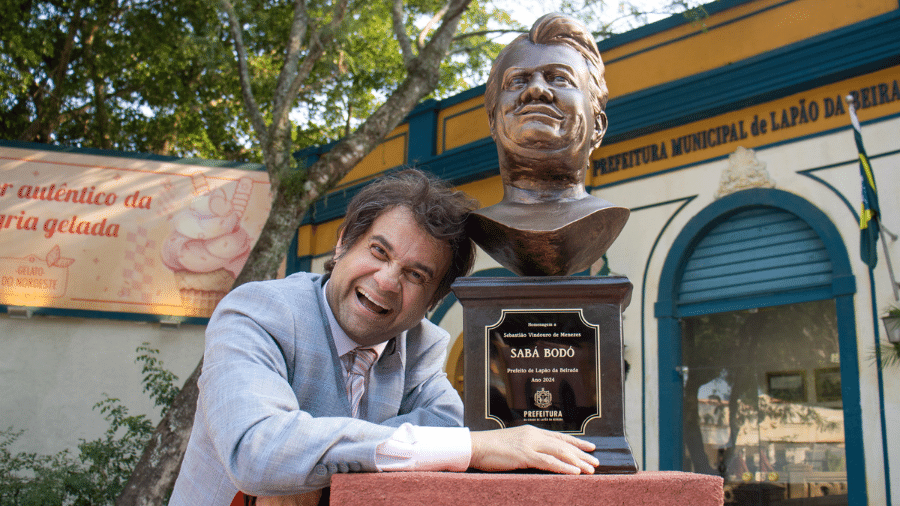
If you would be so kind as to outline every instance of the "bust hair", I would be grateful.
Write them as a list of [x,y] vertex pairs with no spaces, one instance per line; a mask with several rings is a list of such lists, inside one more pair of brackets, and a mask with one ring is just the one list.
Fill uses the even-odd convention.
[[[449,243],[451,256],[448,269],[438,286],[430,303],[430,308],[434,308],[440,300],[450,292],[450,286],[457,277],[467,275],[473,267],[475,258],[475,247],[465,231],[465,223],[468,216],[477,206],[476,201],[460,191],[454,190],[448,183],[417,169],[405,169],[372,182],[355,195],[348,206],[345,218],[337,231],[345,251],[353,247],[366,233],[378,217],[398,206],[404,206],[411,211],[418,224],[434,238]],[[326,271],[331,273],[339,256],[335,255],[325,265]]]

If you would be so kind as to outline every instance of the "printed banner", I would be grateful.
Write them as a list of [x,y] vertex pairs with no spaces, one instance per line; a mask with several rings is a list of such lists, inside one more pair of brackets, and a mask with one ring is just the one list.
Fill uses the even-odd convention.
[[182,316],[209,317],[217,302],[225,295],[245,263],[270,210],[270,188],[266,172],[99,155],[0,147],[0,304],[6,305]]

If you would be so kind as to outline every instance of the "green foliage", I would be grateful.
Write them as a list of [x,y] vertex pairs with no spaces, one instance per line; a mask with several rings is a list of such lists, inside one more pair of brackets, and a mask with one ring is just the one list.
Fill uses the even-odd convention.
[[[172,2],[61,0],[22,2],[0,0],[0,138],[108,149],[131,150],[168,155],[262,162],[261,152],[253,147],[257,140],[244,113],[235,60],[224,15],[204,0]],[[373,112],[407,73],[393,32],[389,2],[351,1],[345,21],[340,25],[294,102],[294,150],[342,138]],[[273,0],[234,1],[243,23],[253,93],[262,111],[271,111],[275,85],[283,65],[293,16],[293,3]],[[447,61],[436,95],[444,95],[470,87],[497,50],[480,35],[462,39],[457,45],[457,57]],[[430,18],[441,6],[430,0],[411,0],[405,5],[410,37],[417,37],[415,22]],[[330,19],[334,5],[328,1],[310,0],[306,11],[314,26],[324,26]],[[481,31],[494,16],[482,7],[473,6],[460,27]]]
[[161,154],[226,158],[240,155],[245,148],[233,138],[240,105],[222,99],[237,89],[230,52],[226,50],[216,12],[201,0],[170,2],[66,0],[18,2],[0,0],[0,138],[110,149],[147,151]]
[[[900,367],[900,343],[881,343],[880,356],[881,361],[880,365],[882,369],[894,366]],[[879,355],[873,352],[872,355],[873,359]]]
[[[257,138],[244,111],[235,57],[224,14],[205,0],[165,2],[134,0],[37,0],[27,2],[0,0],[0,138],[201,158],[263,162]],[[324,54],[292,100],[292,150],[324,144],[346,136],[373,112],[407,75],[393,28],[390,2],[351,0],[344,20],[332,34]],[[431,97],[445,97],[483,83],[492,60],[501,46],[492,39],[505,32],[527,29],[493,1],[475,0],[462,18],[450,55],[441,65],[441,77]],[[293,13],[292,3],[280,0],[234,0],[234,6],[242,22],[253,94],[262,111],[273,111],[274,88],[284,64]],[[626,1],[609,4],[603,0],[557,0],[558,5],[540,8],[560,10],[580,17],[602,37],[612,33],[615,22],[628,29],[647,21],[646,14]],[[415,49],[421,30],[443,3],[433,0],[405,0],[404,24]],[[310,0],[304,5],[312,26],[326,26],[333,15],[334,3],[326,0]],[[695,0],[673,0],[665,7],[672,12],[689,8]],[[301,43],[304,50],[311,45],[308,35]]]
[[73,464],[71,457],[65,451],[53,456],[42,456],[32,453],[12,453],[9,448],[23,432],[10,429],[0,431],[0,506],[13,505],[30,506],[62,504],[66,495],[65,491]]
[[[144,415],[131,415],[119,399],[105,396],[95,405],[109,425],[103,436],[93,441],[82,441],[78,446],[79,453],[74,457],[67,449],[51,456],[25,452],[15,453],[10,449],[23,432],[9,428],[0,432],[0,506],[53,506],[57,505],[88,506],[113,505],[131,474],[154,430],[154,424]],[[178,377],[164,368],[157,356],[159,352],[144,342],[137,350],[139,354],[135,362],[143,362],[143,380],[144,390],[164,412],[179,391],[175,384]]]
[[146,342],[136,349],[139,354],[135,361],[143,363],[142,372],[143,376],[142,383],[144,387],[143,391],[149,394],[156,407],[162,407],[162,415],[178,394],[180,389],[176,384],[178,376],[163,367],[163,362],[158,358],[159,350],[151,348]]

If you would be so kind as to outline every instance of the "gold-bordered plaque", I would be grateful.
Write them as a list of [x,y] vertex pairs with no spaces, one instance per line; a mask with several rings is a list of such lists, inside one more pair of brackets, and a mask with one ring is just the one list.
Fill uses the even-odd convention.
[[570,309],[503,309],[497,322],[484,328],[485,349],[490,351],[486,354],[485,381],[485,418],[493,420],[504,427],[528,424],[549,430],[583,436],[588,422],[601,417],[600,394],[600,327],[587,321],[581,308]]

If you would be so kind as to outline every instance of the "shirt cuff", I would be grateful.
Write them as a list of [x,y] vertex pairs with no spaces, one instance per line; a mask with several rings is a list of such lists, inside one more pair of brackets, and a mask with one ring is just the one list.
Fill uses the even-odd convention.
[[375,464],[379,471],[467,471],[471,457],[471,439],[468,428],[448,427],[425,427],[404,423],[385,441],[379,444],[376,449]]

